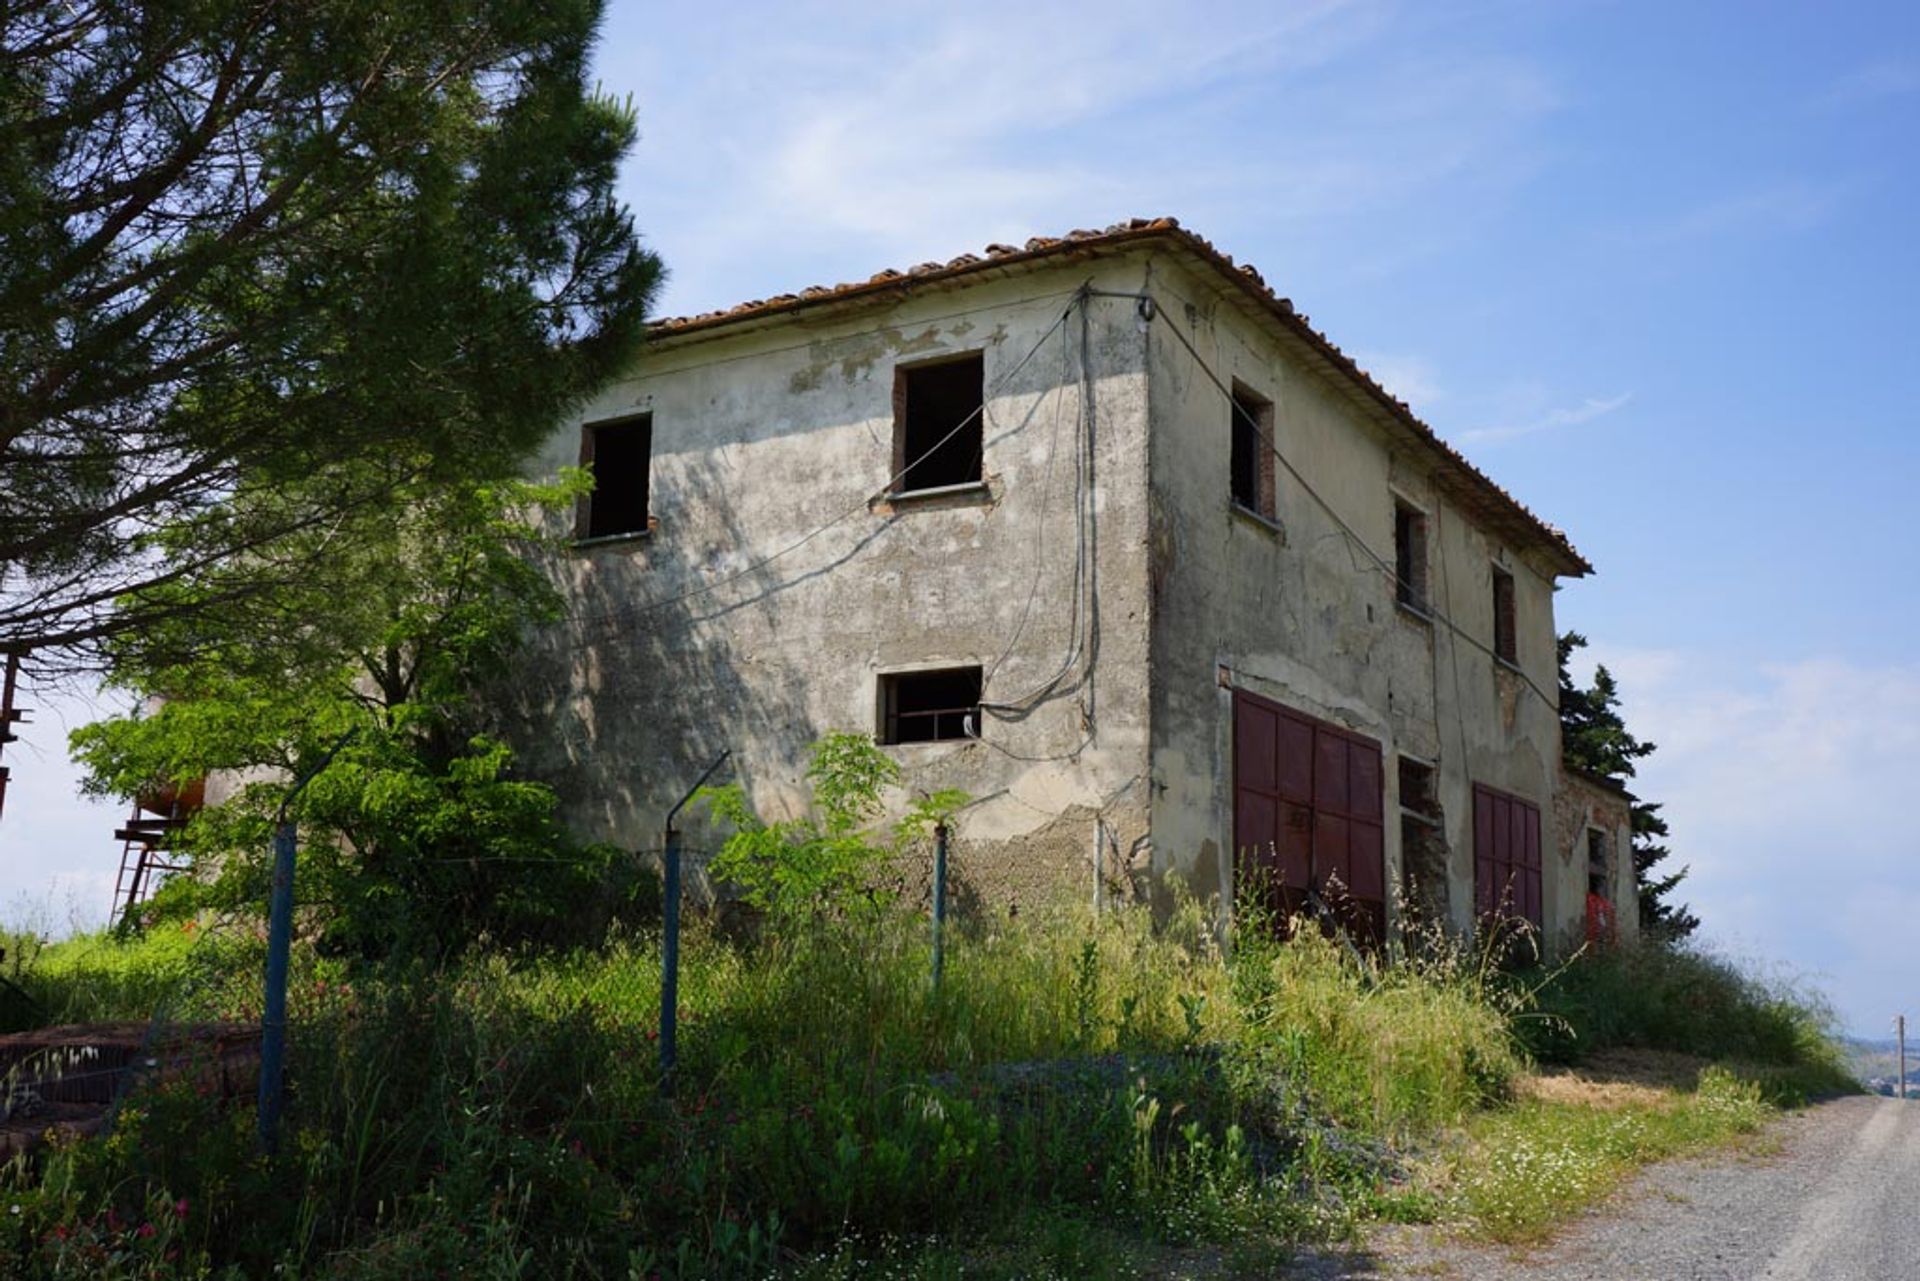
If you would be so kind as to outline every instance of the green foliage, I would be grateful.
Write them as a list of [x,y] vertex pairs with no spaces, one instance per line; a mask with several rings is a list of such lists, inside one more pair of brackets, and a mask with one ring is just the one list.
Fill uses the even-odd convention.
[[393,499],[409,482],[510,476],[555,420],[629,362],[662,271],[614,193],[619,161],[636,137],[632,106],[594,93],[588,76],[601,3],[452,0],[425,6],[339,0],[327,4],[11,5],[5,9],[0,85],[0,456],[7,510],[0,522],[0,645],[71,649],[171,619],[181,600],[166,589],[185,571],[221,600],[244,599],[298,562],[290,541]]
[[1258,916],[1243,911],[1231,968],[1240,1015],[1263,1034],[1247,1041],[1260,1072],[1308,1084],[1318,1104],[1344,1123],[1366,1132],[1400,1140],[1457,1124],[1472,1112],[1506,1096],[1523,1065],[1509,1031],[1522,1006],[1489,967],[1464,948],[1432,951],[1427,957],[1389,966],[1356,955],[1313,929],[1297,929],[1287,942],[1257,924]]
[[[1574,652],[1588,644],[1585,636],[1570,630],[1558,638],[1559,697],[1563,756],[1569,765],[1622,785],[1635,775],[1635,763],[1657,750],[1653,743],[1640,741],[1628,730],[1619,710],[1620,699],[1615,679],[1604,665],[1596,668],[1593,686],[1583,689],[1571,682],[1568,664]],[[1662,876],[1652,870],[1671,854],[1662,841],[1670,832],[1657,804],[1631,798],[1632,851],[1641,932],[1649,938],[1676,941],[1691,935],[1701,922],[1685,905],[1674,905],[1668,898],[1688,874],[1686,867]]]
[[1549,1062],[1575,1063],[1613,1047],[1654,1049],[1734,1062],[1745,1076],[1763,1083],[1770,1097],[1786,1102],[1857,1088],[1834,1036],[1832,1012],[1817,995],[1791,982],[1764,980],[1724,959],[1691,947],[1647,945],[1585,953],[1540,980],[1536,997],[1541,1017],[1520,1025],[1523,1039],[1534,1054]]
[[[1523,1000],[1466,952],[1384,970],[1307,931],[1285,946],[1244,927],[1224,958],[1202,906],[1186,901],[1157,929],[1144,911],[1057,907],[954,929],[941,989],[928,985],[925,922],[899,912],[788,916],[744,945],[694,917],[682,943],[680,1068],[674,1095],[661,1096],[653,1051],[660,990],[660,939],[620,932],[606,947],[561,955],[472,951],[446,963],[350,964],[297,948],[292,993],[294,1081],[281,1159],[254,1157],[247,1111],[224,1112],[188,1089],[144,1095],[111,1141],[77,1143],[0,1175],[0,1197],[23,1211],[0,1231],[0,1275],[215,1276],[569,1275],[610,1277],[1159,1276],[1223,1254],[1258,1273],[1292,1242],[1344,1237],[1368,1216],[1462,1215],[1484,1233],[1524,1235],[1640,1161],[1743,1133],[1766,1115],[1757,1086],[1709,1072],[1694,1091],[1622,1112],[1539,1100],[1521,1087],[1511,1033]],[[62,1020],[126,1015],[180,982],[193,984],[182,1018],[257,1014],[258,944],[246,933],[201,944],[174,926],[127,945],[96,939],[48,947],[21,979]],[[1429,1146],[1462,1126],[1473,1141],[1444,1180],[1412,1189],[1396,1180],[1385,1139]],[[179,1255],[146,1250],[145,1223]],[[191,979],[210,966],[231,976],[227,983]]]
[[287,811],[302,834],[296,900],[315,909],[332,947],[364,954],[457,949],[479,938],[549,941],[578,933],[614,862],[610,850],[579,846],[557,824],[552,789],[514,776],[512,753],[488,728],[488,690],[504,676],[527,623],[555,616],[559,600],[524,552],[546,537],[537,522],[541,508],[568,505],[586,482],[576,474],[555,485],[415,486],[402,516],[369,510],[346,545],[358,554],[329,556],[329,531],[314,531],[310,572],[240,603],[203,600],[191,577],[167,589],[188,599],[176,620],[114,643],[113,682],[149,700],[147,708],[75,731],[71,742],[91,792],[129,796],[222,771],[250,779],[231,800],[196,815],[182,839],[194,875],[172,878],[155,901],[158,920],[263,904],[272,832],[292,779],[322,768]]
[[1530,1099],[1475,1120],[1465,1156],[1448,1191],[1447,1209],[1464,1220],[1476,1236],[1513,1244],[1540,1238],[1574,1208],[1596,1205],[1641,1164],[1694,1151],[1756,1131],[1772,1113],[1757,1087],[1720,1068],[1706,1068],[1693,1090],[1670,1093],[1656,1103],[1629,1108],[1605,1107],[1590,1103]]
[[739,785],[703,789],[700,796],[714,816],[735,829],[708,865],[713,877],[736,888],[744,900],[779,918],[810,914],[846,914],[883,905],[874,874],[907,844],[918,839],[968,801],[965,793],[949,789],[917,798],[890,833],[876,833],[871,826],[884,808],[883,791],[900,783],[899,766],[863,734],[836,731],[812,745],[806,775],[814,791],[809,812],[797,819],[768,823],[753,812]]

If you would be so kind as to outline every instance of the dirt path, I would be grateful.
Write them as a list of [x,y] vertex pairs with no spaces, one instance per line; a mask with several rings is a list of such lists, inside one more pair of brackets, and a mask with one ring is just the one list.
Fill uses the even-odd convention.
[[1383,1233],[1368,1250],[1300,1262],[1291,1275],[1328,1281],[1415,1277],[1457,1278],[1490,1281],[1920,1281],[1920,1103],[1865,1096],[1831,1101],[1781,1119],[1771,1134],[1778,1144],[1765,1154],[1674,1162],[1652,1168],[1599,1212],[1573,1224],[1548,1244],[1516,1251],[1450,1245],[1425,1232]]

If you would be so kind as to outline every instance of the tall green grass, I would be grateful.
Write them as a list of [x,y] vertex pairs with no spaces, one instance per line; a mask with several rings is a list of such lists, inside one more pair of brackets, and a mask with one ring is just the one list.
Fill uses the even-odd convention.
[[1528,1050],[1542,1062],[1575,1063],[1614,1046],[1663,1050],[1736,1063],[1778,1101],[1796,1103],[1815,1096],[1859,1088],[1841,1049],[1830,1008],[1820,996],[1799,983],[1760,975],[1697,947],[1648,945],[1586,953],[1560,968],[1522,977],[1538,989],[1534,1016],[1516,1025]]
[[[670,1095],[657,1074],[660,939],[638,932],[572,954],[471,954],[448,966],[354,967],[298,949],[293,992],[293,1091],[282,1154],[270,1163],[253,1155],[250,1116],[181,1087],[141,1095],[111,1140],[67,1145],[3,1176],[21,1213],[0,1226],[0,1276],[169,1276],[173,1275],[723,1277],[862,1275],[875,1242],[909,1243],[925,1276],[1020,1257],[1019,1235],[1098,1274],[1129,1275],[1140,1258],[1199,1240],[1252,1248],[1345,1233],[1377,1206],[1387,1149],[1501,1116],[1524,1129],[1533,1103],[1506,1104],[1527,1061],[1516,1037],[1528,984],[1500,977],[1469,950],[1432,950],[1420,961],[1385,967],[1307,931],[1285,944],[1246,919],[1225,948],[1198,904],[1155,927],[1144,912],[1066,909],[980,919],[952,932],[942,987],[930,984],[927,922],[902,914],[788,921],[744,943],[692,920],[681,950],[681,1071]],[[93,938],[47,949],[20,980],[57,1019],[257,1017],[261,945],[250,925],[204,939],[180,930],[125,943]],[[1583,962],[1553,976],[1539,999],[1591,1038],[1614,977]]]

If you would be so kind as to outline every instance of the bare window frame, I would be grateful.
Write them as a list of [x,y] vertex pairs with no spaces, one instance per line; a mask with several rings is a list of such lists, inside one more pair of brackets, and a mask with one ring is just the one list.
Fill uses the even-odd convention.
[[[1612,834],[1602,827],[1590,824],[1585,828],[1589,891],[1603,898],[1611,899],[1614,879],[1614,843]],[[1597,880],[1599,888],[1594,888]]]
[[1428,512],[1423,508],[1395,492],[1393,496],[1395,563],[1395,602],[1424,619],[1431,614],[1430,579],[1431,547],[1428,535],[1429,523]]
[[[908,362],[895,363],[892,397],[893,425],[891,481],[888,486],[888,496],[905,498],[982,489],[985,484],[984,452],[985,448],[986,378],[984,349],[971,349]],[[911,390],[913,382],[923,375],[969,363],[977,368],[980,385],[979,403],[957,427],[947,429],[937,443],[918,454],[910,453],[909,433],[913,428]],[[974,442],[969,475],[932,484],[914,484],[911,473],[951,446],[965,447],[968,441]]]
[[[575,517],[575,542],[609,542],[648,536],[656,523],[652,512],[652,465],[654,449],[654,415],[650,411],[581,424],[580,466],[593,473],[594,489],[577,499]],[[601,488],[605,482],[614,481],[628,487],[634,483],[630,476],[603,475],[595,464],[604,452],[602,438],[615,434],[644,436],[643,462],[638,479],[638,524],[623,521],[620,529],[596,528],[597,518],[604,517],[612,501],[613,490]],[[623,489],[619,506],[629,509],[633,504],[631,494]]]
[[1496,658],[1507,665],[1517,667],[1519,663],[1516,586],[1514,574],[1497,563],[1491,566],[1491,585],[1493,628],[1493,651]]
[[[1277,516],[1274,434],[1274,403],[1270,398],[1237,378],[1231,382],[1229,434],[1229,498],[1232,505],[1271,523]],[[1250,451],[1251,456],[1241,461],[1242,450]]]
[[[981,724],[981,703],[984,696],[984,668],[977,664],[958,664],[951,666],[917,668],[880,672],[876,687],[876,741],[887,746],[937,742],[968,741],[978,738]],[[905,712],[900,710],[902,685],[956,679],[971,679],[973,701],[932,708],[918,708]],[[906,720],[931,723],[930,733],[902,736],[901,723]]]

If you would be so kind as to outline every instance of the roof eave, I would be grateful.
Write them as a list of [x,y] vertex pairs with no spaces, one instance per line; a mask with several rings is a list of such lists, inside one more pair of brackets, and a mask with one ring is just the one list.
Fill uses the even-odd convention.
[[1519,544],[1540,551],[1560,576],[1580,578],[1594,572],[1591,563],[1575,549],[1566,535],[1537,516],[1464,457],[1300,314],[1288,299],[1276,295],[1252,266],[1242,266],[1172,218],[1137,219],[1100,231],[1075,231],[1058,238],[1035,237],[1021,247],[990,245],[984,255],[964,254],[945,263],[925,263],[908,271],[886,270],[858,283],[807,290],[743,303],[727,310],[659,322],[649,330],[648,344],[678,347],[728,333],[748,333],[810,311],[828,318],[864,308],[885,297],[903,298],[921,289],[938,288],[975,277],[1004,275],[1039,262],[1085,257],[1151,241],[1163,242],[1212,269],[1296,337],[1378,410],[1412,434],[1438,463],[1450,495]]

